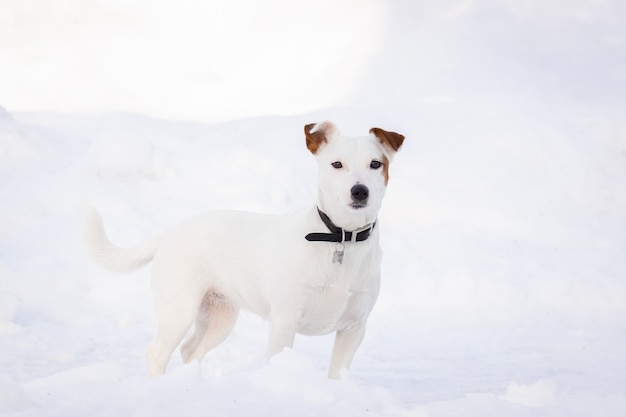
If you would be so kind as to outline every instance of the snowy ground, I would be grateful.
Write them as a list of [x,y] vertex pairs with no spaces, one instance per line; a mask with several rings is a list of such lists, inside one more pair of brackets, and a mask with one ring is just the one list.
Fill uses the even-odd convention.
[[[56,89],[45,94],[48,111],[30,112],[0,108],[0,416],[154,416],[189,415],[232,416],[270,415],[403,416],[555,416],[622,417],[626,406],[626,234],[626,14],[621,1],[566,0],[514,2],[448,0],[439,2],[374,2],[386,12],[365,15],[385,20],[384,30],[371,35],[380,43],[360,51],[359,65],[350,65],[334,83],[353,80],[339,96],[325,102],[325,90],[302,85],[293,93],[283,89],[272,106],[237,107],[238,99],[229,98],[224,113],[240,115],[228,123],[177,122],[130,113],[106,113],[92,116],[55,113],[55,100],[70,100],[94,83],[84,73],[76,83],[64,71],[64,55],[55,55],[54,72],[30,66],[32,55],[12,66],[0,44],[0,99],[15,103],[54,80]],[[340,382],[325,379],[333,337],[297,337],[295,347],[266,363],[263,359],[266,324],[252,315],[243,315],[230,338],[198,364],[184,366],[176,355],[163,378],[147,378],[143,354],[154,332],[148,268],[129,276],[108,274],[89,262],[80,244],[80,226],[85,202],[99,207],[112,240],[129,246],[200,211],[223,208],[278,212],[315,203],[315,162],[304,146],[303,124],[332,119],[346,135],[362,135],[373,125],[406,134],[406,143],[392,166],[388,192],[380,216],[384,254],[382,292],[350,374]],[[313,90],[315,114],[267,116],[293,99],[304,110]],[[161,110],[183,112],[184,92]],[[315,67],[328,73],[344,54],[334,51],[332,64]],[[211,98],[207,111],[219,105],[222,95]],[[195,100],[194,115],[202,113],[203,100]],[[149,95],[154,109],[164,99]],[[69,79],[44,79],[61,73]],[[112,63],[108,70],[125,73]],[[108,38],[96,31],[98,43]],[[362,68],[355,80],[348,75]]]
[[[170,122],[123,114],[87,118],[46,114],[3,114],[0,123],[2,137],[1,344],[1,409],[5,415],[170,415],[174,412],[217,415],[400,415],[431,416],[480,415],[619,416],[626,407],[626,364],[621,357],[626,340],[624,225],[626,157],[604,133],[602,120],[551,124],[536,117],[532,124],[453,105],[425,105],[418,114],[419,129],[408,133],[406,145],[396,159],[380,221],[385,252],[383,291],[371,319],[368,333],[347,380],[327,381],[325,375],[332,338],[299,337],[293,350],[281,354],[268,365],[262,359],[267,325],[253,316],[244,315],[230,339],[197,365],[183,366],[176,357],[165,377],[151,381],[145,374],[143,354],[154,329],[147,270],[131,276],[116,276],[91,265],[81,248],[79,234],[83,203],[89,201],[101,209],[113,240],[130,245],[203,209],[225,208],[278,212],[314,202],[315,163],[303,144],[302,124],[324,116],[266,117],[215,125]],[[328,110],[347,135],[368,130],[373,114]],[[526,137],[525,143],[502,141],[505,128],[508,136]],[[460,144],[461,129],[473,131]],[[457,126],[447,123],[448,116],[459,121]]]

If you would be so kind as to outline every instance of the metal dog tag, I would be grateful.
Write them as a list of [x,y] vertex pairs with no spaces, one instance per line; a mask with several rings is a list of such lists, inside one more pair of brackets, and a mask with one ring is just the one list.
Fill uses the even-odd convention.
[[344,256],[344,247],[345,247],[343,243],[339,243],[341,244],[337,244],[334,252],[332,262],[342,264]]

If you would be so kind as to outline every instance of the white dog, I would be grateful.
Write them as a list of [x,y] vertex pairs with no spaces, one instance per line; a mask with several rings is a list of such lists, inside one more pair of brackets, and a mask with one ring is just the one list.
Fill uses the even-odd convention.
[[125,249],[114,246],[105,235],[100,216],[94,209],[86,220],[85,237],[89,252],[98,263],[113,271],[131,271],[153,260],[152,282],[158,326],[157,333],[147,352],[148,367],[151,375],[163,374],[171,355],[195,321],[194,331],[183,344],[181,350],[184,361],[201,360],[206,353],[224,340],[234,327],[240,309],[247,309],[269,320],[268,356],[278,353],[285,347],[291,347],[296,333],[315,335],[336,332],[329,372],[330,378],[339,378],[341,370],[348,367],[365,334],[366,321],[379,294],[381,251],[379,247],[379,227],[376,221],[388,180],[390,161],[403,142],[405,136],[373,127],[367,137],[342,137],[332,122],[305,125],[306,146],[317,158],[319,165],[317,206],[282,215],[273,215],[228,211],[209,212],[186,221],[176,229],[136,247]]

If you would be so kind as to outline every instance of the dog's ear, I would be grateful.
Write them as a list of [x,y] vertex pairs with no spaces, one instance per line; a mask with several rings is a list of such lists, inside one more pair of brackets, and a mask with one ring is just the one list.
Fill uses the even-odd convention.
[[305,125],[304,129],[306,140],[306,146],[312,154],[316,154],[321,146],[326,143],[328,143],[328,139],[337,133],[337,129],[333,123],[327,121],[320,123],[314,123]]
[[382,129],[378,128],[371,128],[369,132],[377,137],[381,143],[392,151],[397,152],[401,146],[405,138],[404,136],[398,133],[394,132],[386,131]]

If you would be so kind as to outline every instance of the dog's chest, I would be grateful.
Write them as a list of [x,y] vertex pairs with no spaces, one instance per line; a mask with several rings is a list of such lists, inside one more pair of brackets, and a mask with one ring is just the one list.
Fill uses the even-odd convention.
[[306,334],[325,334],[346,327],[352,322],[361,318],[369,313],[377,294],[377,287],[371,274],[359,274],[356,268],[352,268],[348,265],[330,265],[330,266],[307,286],[299,332]]

